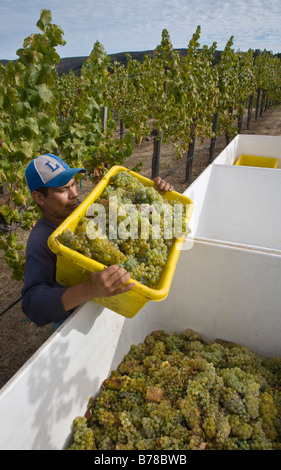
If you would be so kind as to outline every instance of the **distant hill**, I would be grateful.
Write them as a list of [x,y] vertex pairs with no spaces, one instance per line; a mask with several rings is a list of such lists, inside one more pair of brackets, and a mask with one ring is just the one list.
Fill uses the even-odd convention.
[[[83,57],[63,58],[62,57],[60,62],[57,66],[57,70],[59,75],[66,74],[72,69],[75,74],[79,74],[82,66],[84,62],[88,59],[88,55]],[[124,52],[112,54],[109,54],[112,64],[115,60],[125,65],[127,64],[127,54],[130,54],[133,58],[137,60],[142,61],[145,55],[153,56],[153,50],[137,52]]]
[[[75,74],[79,75],[83,64],[88,58],[88,56],[81,56],[83,57],[78,57],[62,58],[57,66],[57,70],[59,75],[66,74],[72,69]],[[119,62],[125,65],[127,64],[127,54],[129,54],[133,59],[141,61],[144,59],[145,55],[149,55],[153,58],[154,52],[153,50],[146,50],[148,51],[134,52],[122,52],[113,54],[109,54],[112,63],[115,61]],[[187,52],[187,49],[175,49],[181,54],[179,55],[185,56]],[[219,60],[220,52],[216,50],[214,59],[215,61]],[[0,62],[4,64],[4,65],[10,61],[2,59]]]

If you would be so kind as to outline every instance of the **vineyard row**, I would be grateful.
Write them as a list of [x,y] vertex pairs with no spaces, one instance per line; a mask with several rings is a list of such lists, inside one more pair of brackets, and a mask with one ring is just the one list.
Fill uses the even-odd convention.
[[[233,50],[233,36],[228,41],[218,63],[214,62],[215,43],[211,46],[200,46],[200,26],[189,41],[186,56],[182,56],[173,47],[167,30],[163,30],[161,42],[155,49],[153,57],[147,56],[140,62],[128,56],[127,66],[116,62],[112,64],[102,45],[97,40],[88,59],[83,65],[79,77],[72,72],[58,77],[56,66],[60,59],[55,47],[64,44],[62,29],[53,23],[50,10],[42,10],[37,26],[41,31],[26,38],[17,53],[18,59],[0,67],[0,184],[6,188],[0,208],[0,247],[15,279],[23,279],[25,262],[24,247],[18,243],[16,228],[29,230],[39,216],[25,184],[24,171],[30,160],[42,153],[55,153],[72,165],[85,167],[91,177],[98,168],[100,175],[114,164],[121,164],[133,154],[134,145],[139,145],[146,136],[154,135],[155,149],[152,159],[152,177],[158,174],[161,155],[161,143],[172,143],[178,159],[187,159],[186,180],[190,179],[195,139],[211,139],[210,158],[212,162],[215,141],[218,136],[224,134],[231,140],[239,130],[245,110],[249,108],[249,119],[252,112],[254,96],[256,113],[264,107],[266,102],[271,105],[279,104],[281,97],[281,63],[279,58],[266,51],[257,55],[251,50],[244,52]],[[121,124],[117,138],[117,123]]]

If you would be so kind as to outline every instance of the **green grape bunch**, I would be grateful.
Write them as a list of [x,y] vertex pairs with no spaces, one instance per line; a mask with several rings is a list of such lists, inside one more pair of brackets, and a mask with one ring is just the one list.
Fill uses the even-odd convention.
[[90,397],[85,416],[74,418],[71,450],[222,450],[281,450],[281,358],[262,358],[246,348],[236,344],[219,340],[209,343],[192,330],[188,329],[181,333],[170,334],[164,331],[153,331],[138,345],[133,344],[116,369],[103,381],[100,391],[96,397]]
[[116,369],[104,380],[97,396],[89,399],[87,411],[84,417],[76,417],[73,422],[72,442],[69,450],[174,450],[281,450],[281,361],[280,357],[264,358],[237,344],[220,340],[209,342],[203,339],[198,333],[188,329],[181,333],[170,334],[162,330],[152,332],[138,345],[133,344]]
[[115,264],[125,268],[131,275],[133,279],[144,285],[154,288],[158,285],[172,245],[175,240],[190,233],[186,220],[184,204],[177,199],[169,201],[158,192],[154,187],[146,186],[136,177],[124,170],[113,175],[102,193],[96,201],[88,207],[84,216],[80,220],[74,232],[67,228],[60,237],[60,243],[78,252],[107,266]]

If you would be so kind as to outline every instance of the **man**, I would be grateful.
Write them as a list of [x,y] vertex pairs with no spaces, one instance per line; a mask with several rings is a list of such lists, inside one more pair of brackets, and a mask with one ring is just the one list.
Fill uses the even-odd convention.
[[[107,297],[126,292],[134,287],[135,283],[128,283],[131,275],[123,269],[115,265],[107,267],[101,272],[92,272],[88,280],[72,287],[64,287],[56,283],[56,255],[49,249],[47,241],[52,232],[71,214],[78,204],[78,195],[74,177],[78,173],[85,172],[85,169],[72,169],[60,158],[51,154],[38,156],[27,166],[25,174],[27,184],[33,199],[41,210],[42,216],[31,231],[26,248],[26,258],[25,279],[22,291],[22,309],[26,316],[39,326],[52,323],[55,327],[63,322],[75,308],[94,297]],[[155,180],[156,188],[163,192],[174,189],[158,176]]]

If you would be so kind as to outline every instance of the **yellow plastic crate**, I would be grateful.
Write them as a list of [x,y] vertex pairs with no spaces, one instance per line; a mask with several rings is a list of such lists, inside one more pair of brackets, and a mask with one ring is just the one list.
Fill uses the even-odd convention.
[[246,166],[260,167],[273,168],[277,168],[278,166],[278,158],[249,155],[241,155],[238,159],[235,165]]
[[[81,254],[61,244],[59,240],[60,235],[68,228],[74,232],[79,221],[86,213],[87,208],[99,197],[107,185],[111,177],[120,171],[128,171],[131,175],[136,177],[146,186],[154,186],[154,182],[122,166],[114,166],[108,172],[100,181],[93,190],[77,208],[73,212],[53,233],[48,240],[49,247],[57,256],[57,268],[56,279],[59,284],[68,287],[75,285],[88,279],[90,272],[98,272],[105,268],[104,265]],[[128,318],[134,317],[143,306],[149,301],[160,301],[167,297],[170,287],[183,241],[184,237],[175,240],[169,251],[167,262],[164,267],[160,281],[157,289],[153,289],[131,279],[130,282],[135,282],[135,287],[129,291],[125,293],[110,297],[94,298],[92,300]],[[181,201],[185,208],[185,219],[188,224],[193,210],[193,201],[187,197],[175,191],[165,193],[164,198],[169,201],[176,198]]]

